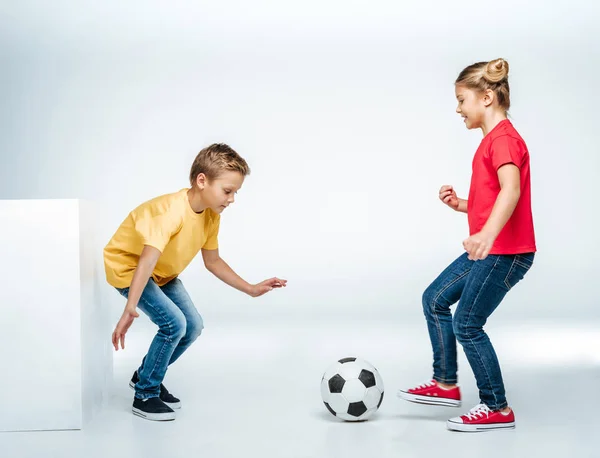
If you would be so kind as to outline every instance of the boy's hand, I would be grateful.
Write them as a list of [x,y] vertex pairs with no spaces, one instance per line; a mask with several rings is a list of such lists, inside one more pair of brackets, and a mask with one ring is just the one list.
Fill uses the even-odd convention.
[[451,185],[445,185],[440,188],[439,195],[440,200],[451,208],[457,210],[459,205],[459,201],[456,193]]
[[275,288],[279,288],[287,286],[287,280],[285,280],[274,277],[257,284],[251,286],[248,292],[249,295],[253,297],[257,297],[261,296]]
[[124,343],[125,335],[127,331],[133,322],[135,318],[139,317],[139,315],[134,308],[126,307],[124,312],[122,316],[117,324],[115,329],[112,335],[112,342],[114,347],[117,352],[119,341],[121,344],[121,348],[124,349]]
[[476,261],[485,259],[488,255],[492,247],[495,240],[494,237],[483,232],[478,233],[474,234],[465,240],[463,241],[463,245],[468,254],[468,259]]

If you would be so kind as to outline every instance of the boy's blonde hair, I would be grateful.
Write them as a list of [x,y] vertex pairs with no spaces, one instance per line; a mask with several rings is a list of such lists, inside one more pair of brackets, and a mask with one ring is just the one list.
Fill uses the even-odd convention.
[[466,67],[459,75],[455,83],[462,85],[470,89],[480,92],[490,89],[495,93],[499,106],[508,111],[510,107],[510,90],[508,80],[508,76],[509,66],[506,60],[501,58],[486,62],[479,62]]
[[244,176],[250,175],[250,168],[244,159],[235,151],[229,146],[223,143],[215,143],[201,150],[196,157],[191,167],[189,179],[192,186],[193,186],[198,175],[202,173],[210,180],[217,179],[224,171],[235,171],[240,173]]

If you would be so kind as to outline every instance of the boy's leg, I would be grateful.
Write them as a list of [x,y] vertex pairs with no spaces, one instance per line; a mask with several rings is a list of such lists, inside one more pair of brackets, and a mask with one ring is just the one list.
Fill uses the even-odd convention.
[[457,380],[457,358],[456,341],[453,329],[450,307],[457,302],[460,298],[473,262],[469,260],[466,253],[459,257],[444,270],[431,284],[425,291],[422,298],[422,303],[433,351],[433,379],[444,384],[455,384]]
[[175,362],[200,335],[204,327],[202,319],[185,288],[183,284],[179,278],[176,278],[161,288],[165,295],[178,307],[185,317],[186,323],[186,330],[185,334],[181,339],[173,352],[169,361],[169,365]]
[[[186,319],[181,311],[162,291],[151,278],[141,296],[138,306],[150,319],[154,323],[159,327],[158,331],[151,344],[149,350],[137,372],[139,379],[135,386],[136,397],[140,400],[159,396],[161,384],[164,378],[171,357],[179,342],[186,333]],[[127,298],[129,290],[124,289],[119,291]]]
[[533,260],[533,254],[505,256],[499,255],[490,255],[484,260],[474,262],[470,273],[468,277],[454,317],[454,334],[463,347],[468,360],[476,379],[480,394],[481,403],[486,405],[492,411],[503,409],[508,406],[505,396],[505,391],[498,359],[490,340],[483,329],[488,317],[492,314],[507,293],[517,282],[521,280],[530,267]]

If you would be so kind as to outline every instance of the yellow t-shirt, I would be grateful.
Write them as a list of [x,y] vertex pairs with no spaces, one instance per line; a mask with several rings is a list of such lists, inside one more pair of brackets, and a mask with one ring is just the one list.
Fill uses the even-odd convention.
[[200,213],[195,213],[188,202],[187,187],[177,192],[157,197],[135,208],[122,223],[104,249],[104,260],[106,277],[109,284],[118,288],[125,288],[130,286],[136,268],[144,245],[148,245],[162,251],[152,275],[153,280],[161,287],[179,275],[198,253],[202,249],[213,250],[218,248],[218,235],[220,220],[220,215],[208,208]]

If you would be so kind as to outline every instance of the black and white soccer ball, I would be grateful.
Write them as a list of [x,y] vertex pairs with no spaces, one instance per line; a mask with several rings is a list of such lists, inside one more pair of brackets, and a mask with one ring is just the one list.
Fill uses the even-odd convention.
[[383,400],[384,392],[383,380],[375,367],[363,359],[351,357],[341,359],[326,370],[321,381],[321,393],[324,404],[330,413],[339,418],[348,421],[361,421],[366,420],[378,410]]

